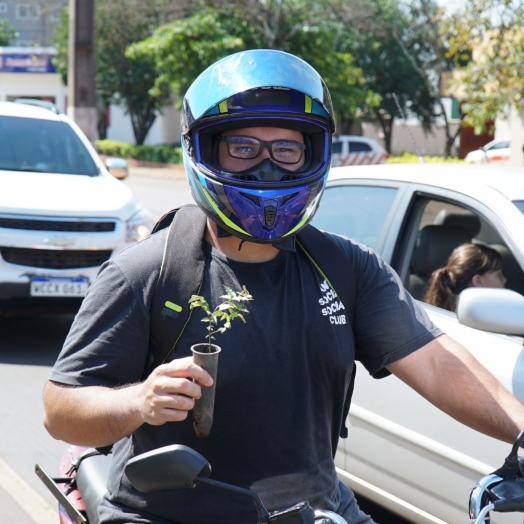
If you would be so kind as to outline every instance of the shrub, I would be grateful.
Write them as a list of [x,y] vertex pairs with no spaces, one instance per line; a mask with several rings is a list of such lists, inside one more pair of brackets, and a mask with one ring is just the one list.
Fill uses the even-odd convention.
[[154,146],[144,145],[136,145],[107,139],[105,140],[98,140],[96,143],[97,150],[100,155],[111,156],[144,161],[164,163],[181,163],[182,159],[181,148],[167,145]]

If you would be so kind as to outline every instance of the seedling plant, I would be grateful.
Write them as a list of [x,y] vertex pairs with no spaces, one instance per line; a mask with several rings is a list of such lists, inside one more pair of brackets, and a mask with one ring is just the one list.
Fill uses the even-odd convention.
[[215,339],[214,335],[217,333],[222,333],[231,328],[231,323],[234,319],[239,318],[245,323],[246,321],[243,315],[250,313],[245,306],[247,301],[253,300],[253,298],[244,285],[241,291],[237,292],[224,285],[226,294],[219,297],[224,300],[214,308],[212,312],[206,300],[201,295],[193,295],[189,301],[190,309],[201,307],[207,315],[201,321],[207,324],[207,332],[208,352],[211,353],[211,341]]

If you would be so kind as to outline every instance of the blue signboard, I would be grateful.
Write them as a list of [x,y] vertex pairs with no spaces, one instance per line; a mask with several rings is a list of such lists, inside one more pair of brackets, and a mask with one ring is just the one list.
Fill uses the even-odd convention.
[[56,70],[51,61],[53,55],[42,54],[10,53],[8,54],[0,54],[0,72],[31,73],[56,73]]

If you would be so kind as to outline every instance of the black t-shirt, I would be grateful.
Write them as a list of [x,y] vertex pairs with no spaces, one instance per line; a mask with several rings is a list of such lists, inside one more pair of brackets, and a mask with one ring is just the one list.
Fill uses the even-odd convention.
[[[308,500],[313,507],[339,511],[340,493],[333,459],[340,429],[345,392],[354,360],[359,360],[374,377],[387,376],[386,366],[425,345],[441,333],[403,287],[396,273],[371,250],[344,238],[331,235],[347,254],[356,272],[356,301],[353,339],[342,303],[330,293],[325,281],[302,252],[280,252],[275,259],[264,263],[245,263],[229,260],[208,244],[202,294],[214,309],[226,286],[239,290],[245,285],[253,297],[245,324],[236,319],[230,330],[216,336],[216,343],[221,346],[213,426],[207,438],[196,438],[190,419],[157,427],[146,424],[115,445],[108,485],[108,498],[101,507],[102,520],[135,522],[171,520],[180,524],[221,524],[257,522],[252,500],[203,486],[193,490],[147,494],[137,493],[122,472],[128,459],[141,453],[175,443],[188,445],[204,455],[213,466],[212,478],[256,491],[270,511]],[[114,387],[137,382],[142,376],[148,356],[149,310],[161,264],[166,234],[164,230],[122,252],[103,266],[88,293],[50,377],[54,381],[70,385]],[[190,356],[190,345],[204,341],[206,332],[201,309],[196,309],[169,359]]]

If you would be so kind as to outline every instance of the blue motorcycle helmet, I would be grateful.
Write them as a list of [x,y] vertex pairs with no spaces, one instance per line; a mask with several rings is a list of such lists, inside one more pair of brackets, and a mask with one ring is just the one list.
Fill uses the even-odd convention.
[[[219,226],[219,234],[231,234],[241,239],[253,242],[284,245],[313,218],[325,186],[331,162],[331,143],[335,124],[330,96],[322,77],[308,64],[294,55],[274,50],[249,50],[234,54],[220,60],[205,70],[191,85],[183,100],[181,122],[183,159],[192,194],[197,204],[211,220]],[[224,132],[249,127],[277,127],[291,129],[302,133],[305,145],[303,165],[296,171],[286,169],[267,158],[256,165],[240,172],[229,172],[220,165],[218,158],[218,148]]]

